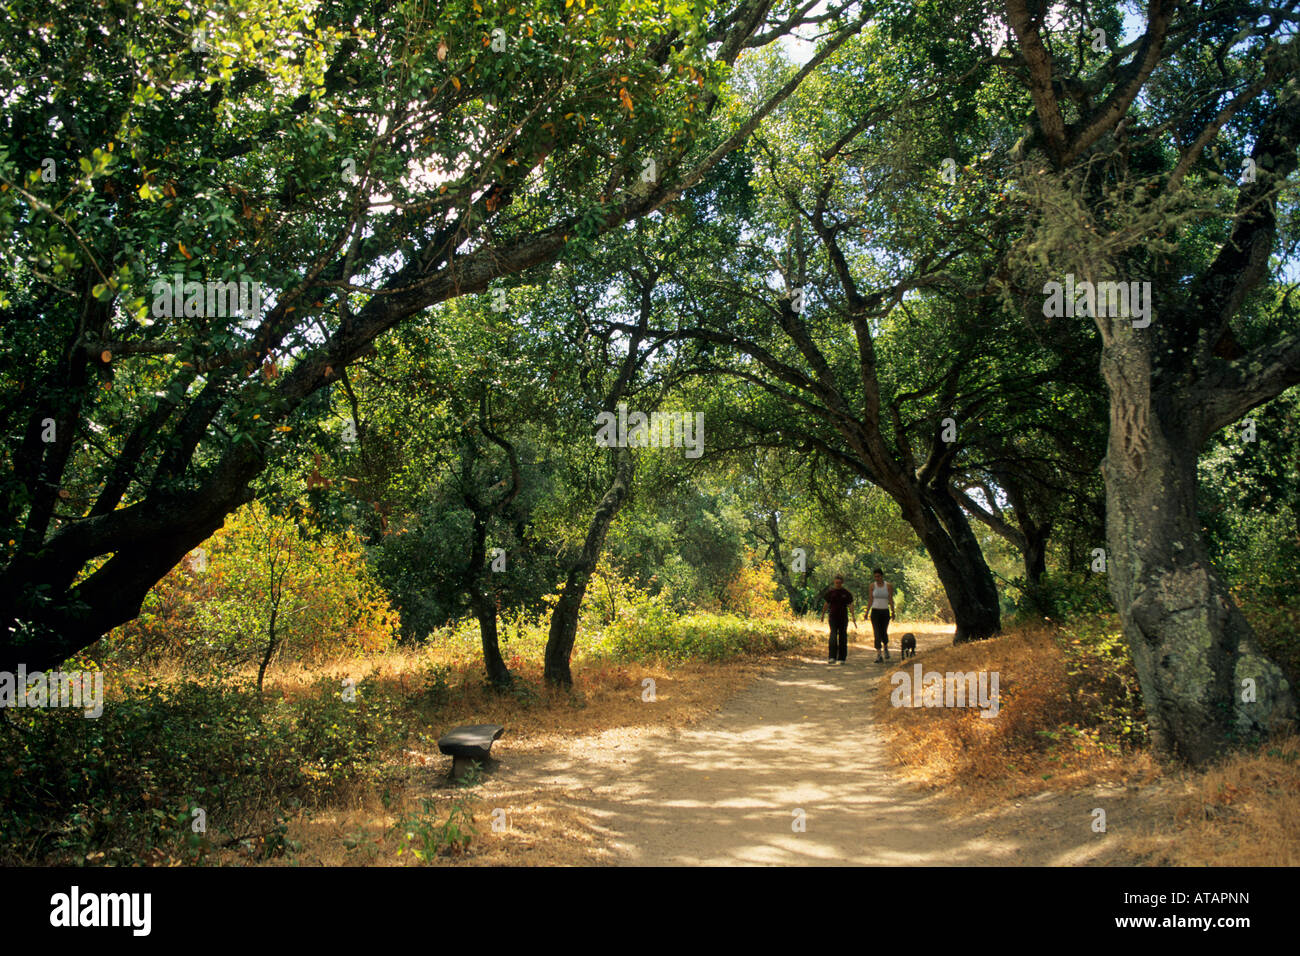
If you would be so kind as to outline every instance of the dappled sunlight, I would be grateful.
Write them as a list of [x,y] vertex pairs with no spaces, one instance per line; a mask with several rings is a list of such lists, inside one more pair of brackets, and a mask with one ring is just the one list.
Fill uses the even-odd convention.
[[[885,745],[872,722],[870,697],[887,672],[861,643],[851,644],[848,665],[833,667],[805,657],[785,670],[761,678],[730,700],[716,717],[684,728],[641,731],[634,739],[613,731],[575,739],[563,752],[514,756],[502,747],[501,790],[493,780],[484,785],[487,803],[515,789],[557,788],[609,833],[621,861],[634,865],[825,864],[860,865],[982,865],[1049,862],[1039,853],[1027,858],[1028,843],[986,837],[984,824],[952,820],[937,797],[895,781]],[[952,637],[942,625],[908,625],[925,647]],[[1085,828],[1056,848],[1065,855],[1086,849],[1092,834]],[[804,832],[793,830],[801,810]]]

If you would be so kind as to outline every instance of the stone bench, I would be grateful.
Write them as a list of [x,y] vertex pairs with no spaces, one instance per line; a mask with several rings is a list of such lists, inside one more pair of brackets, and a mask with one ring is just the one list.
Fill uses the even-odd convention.
[[438,747],[442,753],[453,757],[452,777],[459,780],[474,763],[484,763],[489,760],[492,744],[504,733],[504,727],[497,725],[472,725],[458,727],[449,731],[438,740]]

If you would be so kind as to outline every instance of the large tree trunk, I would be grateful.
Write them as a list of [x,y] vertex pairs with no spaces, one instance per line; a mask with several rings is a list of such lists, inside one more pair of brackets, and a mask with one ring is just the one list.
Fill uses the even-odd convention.
[[552,615],[545,652],[544,677],[549,684],[567,687],[572,685],[570,660],[576,637],[579,612],[592,574],[597,564],[609,527],[630,492],[635,463],[630,449],[614,447],[611,451],[615,467],[613,480],[595,511],[581,550],[571,565],[559,599]]
[[1108,582],[1138,674],[1153,742],[1161,750],[1200,764],[1231,746],[1286,725],[1296,714],[1292,691],[1278,667],[1260,652],[1254,634],[1207,556],[1196,508],[1196,470],[1200,441],[1194,416],[1197,403],[1163,398],[1150,387],[1149,345],[1130,334],[1120,334],[1107,345],[1102,366],[1111,392],[1111,430],[1103,470],[1107,492]]
[[[1282,672],[1260,652],[1253,634],[1209,560],[1196,510],[1197,458],[1207,437],[1300,380],[1300,335],[1275,335],[1243,355],[1232,324],[1268,277],[1277,237],[1276,197],[1296,168],[1300,129],[1300,94],[1291,69],[1268,73],[1258,86],[1212,120],[1193,107],[1170,121],[1187,127],[1188,148],[1156,190],[1170,197],[1197,166],[1228,115],[1238,112],[1258,175],[1239,184],[1228,235],[1207,266],[1199,237],[1193,237],[1175,264],[1154,243],[1138,248],[1126,263],[1132,277],[1154,273],[1150,285],[1162,298],[1141,326],[1110,309],[1091,311],[1103,342],[1102,370],[1110,396],[1110,429],[1104,469],[1107,503],[1108,581],[1137,670],[1154,743],[1162,750],[1200,764],[1239,741],[1294,723],[1295,701]],[[1104,178],[1094,175],[1104,138],[1118,133],[1163,57],[1175,54],[1182,28],[1180,4],[1152,4],[1141,51],[1131,65],[1111,67],[1086,77],[1060,72],[1041,36],[1042,21],[1023,0],[1008,4],[1008,20],[1024,58],[1038,122],[1022,155],[1041,156],[1085,196],[1099,223],[1078,234],[1081,254],[1069,262],[1093,282],[1089,269],[1113,269],[1122,263],[1108,261],[1122,236],[1138,206],[1111,205],[1120,194],[1099,195]],[[1086,86],[1115,81],[1136,67],[1122,82],[1125,89],[1078,122],[1062,106],[1060,77]],[[1199,103],[1200,90],[1217,88],[1219,81],[1189,76],[1188,103]],[[1040,213],[1056,219],[1056,210],[1044,205]]]
[[988,638],[1000,632],[1000,607],[996,585],[965,513],[944,487],[926,489],[923,508],[916,515],[917,520],[909,518],[925,546],[942,584],[953,611],[956,626],[954,645]]

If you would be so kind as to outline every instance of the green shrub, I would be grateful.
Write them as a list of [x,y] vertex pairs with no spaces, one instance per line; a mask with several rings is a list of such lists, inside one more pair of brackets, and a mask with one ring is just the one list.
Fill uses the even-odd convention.
[[1116,616],[1112,614],[1081,616],[1058,628],[1058,639],[1065,653],[1068,679],[1067,692],[1077,711],[1088,714],[1088,727],[1094,730],[1103,746],[1143,747],[1147,743],[1149,730],[1146,722],[1138,677]]
[[[688,660],[723,660],[735,656],[783,649],[799,642],[801,633],[781,618],[751,617],[695,610],[683,612],[677,599],[667,590],[652,594],[603,566],[592,577],[580,614],[573,659],[590,658]],[[516,611],[503,612],[499,618],[499,638],[502,652],[512,670],[517,671],[524,660],[542,661],[550,624],[549,606],[536,612]],[[479,625],[474,617],[466,617],[433,631],[428,641],[461,661],[478,663],[482,655]],[[535,691],[525,680],[515,688],[515,696],[525,705],[534,699]],[[774,601],[772,605],[784,613],[785,607]]]
[[1049,570],[1042,575],[1036,588],[1028,589],[1022,577],[1014,579],[1015,588],[1009,590],[1014,616],[1020,620],[1039,618],[1058,623],[1105,617],[1114,613],[1105,575],[1084,571],[1067,571]]
[[[466,853],[477,834],[472,807],[472,798],[464,794],[453,799],[446,820],[438,821],[435,801],[425,798],[421,800],[421,810],[397,822],[393,829],[404,837],[405,845],[397,850],[398,857],[409,851],[419,862],[427,862],[441,854],[455,856]],[[465,790],[479,783],[480,771],[473,766],[462,778],[461,785]]]
[[[925,554],[910,553],[904,556],[902,572],[895,581],[895,605],[900,616],[913,620],[934,620],[951,623],[954,619],[947,596],[933,563]],[[871,605],[867,597],[873,582],[869,579],[863,587],[864,595],[861,607],[866,608]]]
[[[94,720],[78,712],[53,709],[9,710],[2,718],[7,741],[0,753],[0,864],[13,865],[45,863],[127,865],[138,862],[193,862],[215,847],[248,841],[264,855],[284,851],[286,819],[303,806],[320,805],[330,794],[358,779],[381,780],[382,758],[405,740],[406,722],[395,698],[362,681],[353,702],[344,702],[338,682],[324,678],[300,699],[264,701],[250,683],[228,686],[188,681],[173,685],[150,683],[123,689]],[[194,833],[195,808],[206,814],[206,833]]]
[[726,614],[696,613],[679,617],[663,608],[652,607],[638,613],[630,613],[607,628],[594,652],[619,660],[658,659],[668,661],[704,660],[717,661],[744,655],[764,653],[789,648],[802,640],[802,633],[779,621],[748,619]]
[[429,703],[436,706],[444,703],[449,699],[451,691],[450,683],[451,667],[447,665],[430,662],[425,667],[423,673],[423,689],[424,699]]
[[227,676],[242,665],[262,661],[274,636],[274,659],[313,661],[336,657],[342,653],[366,654],[387,648],[399,628],[399,619],[365,562],[364,549],[356,535],[338,534],[312,538],[288,515],[272,513],[258,501],[240,509],[190,557],[176,566],[149,591],[138,617],[113,631],[97,648],[97,654],[111,664],[157,663],[168,659],[181,662],[188,674]]

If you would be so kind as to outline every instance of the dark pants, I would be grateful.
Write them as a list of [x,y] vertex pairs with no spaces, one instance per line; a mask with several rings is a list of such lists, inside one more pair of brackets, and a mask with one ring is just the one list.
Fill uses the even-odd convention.
[[847,656],[847,631],[848,621],[847,617],[840,621],[832,616],[829,620],[830,626],[830,634],[828,659],[834,660],[845,661]]
[[887,609],[871,609],[870,618],[873,629],[875,646],[878,651],[887,647],[888,639],[887,631],[891,612]]

